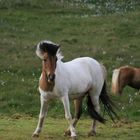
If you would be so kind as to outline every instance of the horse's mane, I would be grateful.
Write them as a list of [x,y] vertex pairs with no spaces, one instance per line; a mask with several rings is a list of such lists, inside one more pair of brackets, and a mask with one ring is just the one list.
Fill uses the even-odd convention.
[[[40,46],[41,43],[45,43],[54,45],[59,46],[59,45],[47,40],[43,40],[45,41],[40,41],[42,42],[38,43],[36,51],[37,56],[41,58],[42,60],[43,58],[43,56],[39,46]],[[59,48],[56,53],[56,55],[58,60],[62,60],[64,56],[62,54],[60,50],[60,48]]]
[[64,57],[62,54],[62,53],[59,48],[56,54],[58,60],[62,60]]

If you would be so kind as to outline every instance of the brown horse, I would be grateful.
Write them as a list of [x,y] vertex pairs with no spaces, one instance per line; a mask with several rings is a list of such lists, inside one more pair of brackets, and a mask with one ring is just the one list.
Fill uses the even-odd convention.
[[129,86],[136,89],[140,89],[140,68],[137,68],[129,66],[123,66],[119,68],[114,70],[113,72],[112,79],[112,93],[117,94],[121,94],[123,90],[123,89],[125,86]]

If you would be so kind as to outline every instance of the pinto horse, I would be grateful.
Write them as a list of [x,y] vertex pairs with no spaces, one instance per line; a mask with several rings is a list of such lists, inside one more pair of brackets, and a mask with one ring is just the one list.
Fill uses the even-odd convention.
[[129,66],[123,66],[119,68],[114,70],[113,72],[112,79],[112,93],[117,94],[122,94],[123,88],[128,85],[129,86],[136,89],[140,89],[140,68],[137,68]]
[[[99,114],[100,109],[99,100],[103,103],[105,108],[112,119],[114,119],[117,115],[113,109],[113,103],[110,98],[107,94],[106,89],[106,72],[105,67],[95,60],[91,58],[87,57],[78,58],[68,62],[62,62],[62,56],[60,50],[60,46],[50,41],[42,41],[38,43],[36,51],[36,55],[42,59],[42,71],[39,82],[39,89],[41,102],[41,106],[40,111],[38,124],[36,129],[33,134],[33,137],[38,137],[42,129],[44,119],[46,114],[48,110],[48,104],[51,99],[57,98],[61,100],[64,106],[65,116],[69,124],[69,128],[66,130],[65,135],[71,135],[75,140],[76,136],[76,132],[75,128],[78,121],[81,115],[82,111],[82,102],[84,97],[87,96],[88,101],[87,102],[88,110],[93,120],[92,127],[89,135],[96,135],[96,120],[102,123],[105,123],[105,119]],[[75,115],[73,119],[70,112],[70,99],[74,100]]]

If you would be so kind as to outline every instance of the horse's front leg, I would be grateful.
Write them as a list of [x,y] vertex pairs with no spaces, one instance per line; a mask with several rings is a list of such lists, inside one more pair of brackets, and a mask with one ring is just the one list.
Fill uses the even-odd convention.
[[41,105],[39,117],[38,123],[37,127],[32,136],[35,137],[39,137],[40,132],[41,132],[44,120],[45,117],[47,112],[48,104],[48,100],[45,99],[41,96],[40,95]]
[[[76,127],[78,120],[79,120],[82,113],[82,105],[83,97],[79,98],[74,100],[75,114],[73,120],[73,126]],[[68,128],[65,132],[65,136],[70,135],[71,135],[70,130],[70,128]]]
[[76,138],[76,131],[73,125],[72,117],[70,111],[70,106],[69,99],[68,95],[66,95],[61,98],[61,99],[63,103],[65,112],[65,118],[68,120],[70,132],[71,132],[71,137]]

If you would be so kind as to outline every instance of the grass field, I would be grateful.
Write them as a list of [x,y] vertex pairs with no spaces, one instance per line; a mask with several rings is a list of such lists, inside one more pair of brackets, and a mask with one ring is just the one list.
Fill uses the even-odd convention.
[[[43,131],[40,136],[39,138],[32,138],[32,136],[31,136],[36,126],[35,123],[36,125],[37,120],[32,118],[22,118],[18,119],[10,118],[3,118],[5,119],[0,119],[0,139],[3,140],[32,140],[36,139],[41,140],[63,140],[70,139],[72,138],[63,136],[64,132],[67,128],[67,124],[66,120],[62,119],[52,118],[48,118],[44,127]],[[106,125],[99,124],[98,126],[97,133],[96,137],[88,137],[88,135],[87,135],[90,129],[91,124],[91,120],[89,118],[87,119],[84,118],[79,121],[79,123],[77,127],[78,139],[81,140],[90,140],[94,139],[99,140],[125,140],[123,139],[132,140],[139,140],[140,136],[140,122],[130,121],[124,120],[120,121],[115,125],[108,121]]]
[[[108,74],[108,90],[110,94],[110,83],[113,69],[123,65],[130,65],[140,67],[140,62],[139,58],[140,54],[140,9],[139,2],[135,0],[127,3],[124,2],[119,11],[117,11],[118,5],[113,9],[104,9],[104,3],[102,4],[92,5],[74,4],[67,2],[63,4],[60,3],[56,0],[51,1],[39,0],[16,0],[18,1],[10,0],[1,0],[0,3],[0,115],[2,116],[0,120],[0,140],[4,140],[31,139],[31,134],[35,127],[40,107],[38,89],[38,81],[41,71],[41,60],[38,59],[35,53],[35,45],[40,41],[45,39],[53,41],[61,45],[61,49],[64,56],[64,61],[67,61],[77,57],[88,56],[95,58],[106,66]],[[134,89],[127,87],[121,97],[111,96],[114,101],[119,108],[118,114],[123,119],[129,120],[129,123],[122,122],[121,127],[114,128],[110,122],[105,126],[99,125],[99,133],[96,139],[99,140],[104,138],[108,140],[115,139],[120,140],[127,139],[138,140],[140,132],[140,92]],[[39,139],[65,139],[62,135],[66,125],[63,123],[67,122],[60,119],[60,118],[64,117],[63,105],[58,101],[54,101],[50,105],[48,116],[49,116],[48,125],[45,126],[45,130]],[[86,106],[85,103],[83,107],[84,112],[82,121],[79,123],[78,130],[81,139],[88,139],[86,136],[89,126],[89,119],[87,120],[83,117],[87,117]],[[59,130],[55,130],[55,120],[56,115],[59,120],[57,122],[61,123],[60,127],[63,127]],[[15,114],[19,114],[22,116],[29,116],[31,119],[24,118],[20,119],[12,119]],[[93,10],[88,6],[93,7]],[[56,123],[57,127],[60,125]],[[86,129],[86,132],[82,129]]]

